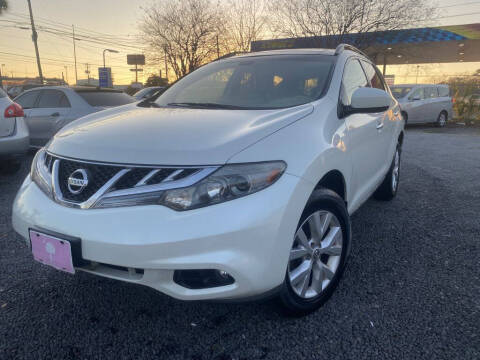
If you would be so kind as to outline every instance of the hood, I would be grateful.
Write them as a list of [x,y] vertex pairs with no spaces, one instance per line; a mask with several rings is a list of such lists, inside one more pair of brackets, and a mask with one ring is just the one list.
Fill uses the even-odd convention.
[[293,108],[272,110],[240,110],[169,108],[146,108],[127,106],[106,110],[86,116],[70,124],[57,133],[48,147],[49,151],[58,155],[86,160],[138,164],[161,165],[218,165],[226,163],[228,159],[252,144],[311,113],[313,109],[311,103]]

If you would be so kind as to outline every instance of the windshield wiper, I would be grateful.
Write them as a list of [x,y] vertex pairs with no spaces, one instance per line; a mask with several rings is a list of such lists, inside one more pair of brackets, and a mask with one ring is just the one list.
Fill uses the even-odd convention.
[[211,103],[207,103],[187,102],[171,102],[173,103],[168,103],[167,106],[191,107],[209,108],[224,109],[246,109],[246,108],[239,106],[225,104]]

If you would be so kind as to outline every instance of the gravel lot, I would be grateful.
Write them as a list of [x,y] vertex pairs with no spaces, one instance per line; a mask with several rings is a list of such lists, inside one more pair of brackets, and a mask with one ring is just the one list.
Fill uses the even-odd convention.
[[480,133],[473,133],[461,128],[439,129],[418,127],[408,129],[404,147],[399,196],[391,204],[369,200],[353,217],[353,247],[349,265],[337,291],[323,308],[307,317],[294,319],[281,317],[270,303],[224,304],[200,302],[181,302],[149,289],[80,273],[74,277],[34,263],[25,244],[15,241],[11,224],[11,206],[15,193],[26,173],[32,157],[28,157],[21,173],[14,176],[0,175],[0,359],[138,359],[142,358],[173,359],[480,359],[480,215]]

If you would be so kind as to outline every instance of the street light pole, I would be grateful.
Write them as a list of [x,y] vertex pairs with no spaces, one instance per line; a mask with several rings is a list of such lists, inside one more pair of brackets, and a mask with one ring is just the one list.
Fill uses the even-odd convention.
[[111,49],[104,49],[103,52],[103,65],[104,69],[106,67],[105,62],[105,52],[115,53],[119,53],[119,51]]
[[76,50],[75,37],[75,33],[74,26],[72,23],[72,35],[73,43],[74,55],[75,73],[75,84],[76,86],[78,82],[77,67]]

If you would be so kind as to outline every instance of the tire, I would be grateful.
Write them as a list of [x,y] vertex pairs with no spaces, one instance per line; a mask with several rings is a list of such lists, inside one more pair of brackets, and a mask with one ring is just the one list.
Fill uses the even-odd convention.
[[21,168],[21,164],[22,163],[17,160],[5,160],[1,162],[0,163],[0,175],[11,175],[17,173]]
[[439,127],[443,127],[447,124],[448,118],[448,116],[446,112],[444,111],[442,111],[439,115],[436,122],[436,126]]
[[[303,316],[317,309],[328,300],[337,286],[345,268],[351,240],[351,228],[349,215],[345,203],[341,197],[331,190],[325,189],[319,189],[312,194],[304,210],[299,222],[290,252],[286,275],[279,295],[279,299],[284,315]],[[313,237],[310,229],[310,221],[316,224],[323,224],[324,231],[319,231]],[[311,275],[307,275],[298,283],[295,276],[303,268]],[[305,248],[305,256],[293,259],[292,255],[297,256],[294,252],[300,253]],[[316,244],[308,249],[300,244]],[[298,235],[301,231],[305,235],[302,242]],[[309,290],[302,291],[305,285]]]
[[385,201],[390,201],[397,195],[400,177],[401,148],[400,144],[397,144],[396,150],[391,165],[387,174],[381,185],[377,189],[374,194],[374,199]]
[[402,111],[401,114],[404,120],[405,124],[405,127],[408,123],[408,115],[407,113]]

